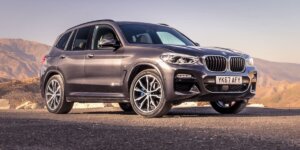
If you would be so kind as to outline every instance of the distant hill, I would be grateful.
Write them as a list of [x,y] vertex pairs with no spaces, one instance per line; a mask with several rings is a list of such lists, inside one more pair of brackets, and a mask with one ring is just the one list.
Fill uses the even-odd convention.
[[0,76],[0,83],[10,81],[10,79],[2,78]]
[[299,82],[295,83],[291,83],[286,81],[282,81],[280,82],[271,82],[272,85],[264,86],[258,86],[257,89],[257,93],[255,97],[250,101],[253,103],[261,103],[265,105],[265,106],[274,107],[296,107],[300,108],[300,84]]
[[[0,88],[0,98],[14,99],[14,101],[17,101],[19,95],[21,100],[25,92],[26,100],[31,98],[35,101],[39,100],[38,83],[37,79],[28,79],[33,82],[28,82],[27,78],[37,77],[41,63],[42,56],[46,54],[50,47],[44,44],[18,39],[0,39],[0,82],[8,82],[4,84]],[[300,107],[300,64],[272,62],[261,59],[255,59],[255,65],[258,70],[258,84],[256,97],[249,102],[254,103],[261,103],[267,106],[274,107]],[[9,82],[11,80],[22,80],[22,82],[17,82],[13,81]],[[13,85],[10,87],[5,87],[5,85]]]
[[0,65],[1,63],[0,72],[0,81],[10,79],[18,79],[22,80],[22,79],[34,77],[38,76],[38,71],[41,64],[41,60],[42,56],[46,54],[49,50],[49,46],[40,43],[18,39],[0,39]]
[[264,86],[268,85],[270,81],[283,81],[296,82],[300,82],[300,64],[286,63],[273,62],[260,59],[255,59],[255,65],[259,71],[260,81],[259,83]]
[[250,102],[257,103],[261,103],[267,106],[276,107],[300,107],[300,64],[286,63],[281,63],[268,61],[260,59],[255,59],[255,65],[258,70],[258,83],[257,92],[255,98]]

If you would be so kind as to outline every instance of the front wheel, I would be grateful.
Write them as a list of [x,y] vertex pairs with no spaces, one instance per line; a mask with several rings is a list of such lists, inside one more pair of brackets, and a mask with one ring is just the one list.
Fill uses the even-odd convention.
[[236,114],[242,111],[246,106],[248,102],[248,100],[235,101],[231,101],[225,102],[220,100],[218,101],[214,101],[210,102],[211,105],[213,109],[222,114]]
[[131,85],[130,92],[130,101],[133,108],[136,113],[142,116],[151,118],[154,117],[160,117],[168,113],[168,112],[171,108],[172,105],[168,102],[166,101],[165,96],[163,85],[163,83],[159,74],[156,70],[152,69],[148,69],[139,73],[134,79]]

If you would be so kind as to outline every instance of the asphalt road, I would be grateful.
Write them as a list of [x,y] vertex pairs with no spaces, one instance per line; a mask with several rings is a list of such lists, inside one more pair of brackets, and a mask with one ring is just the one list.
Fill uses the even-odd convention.
[[216,113],[210,108],[177,108],[172,110],[168,115],[163,118],[148,119],[132,114],[128,114],[121,111],[117,108],[102,108],[95,110],[75,110],[66,115],[56,115],[46,112],[46,110],[12,110],[0,111],[0,149],[58,149],[124,149],[128,150],[137,149],[179,149],[183,150],[194,149],[294,149],[300,149],[300,109],[281,109],[259,108],[248,108],[240,114],[236,115],[220,115]]

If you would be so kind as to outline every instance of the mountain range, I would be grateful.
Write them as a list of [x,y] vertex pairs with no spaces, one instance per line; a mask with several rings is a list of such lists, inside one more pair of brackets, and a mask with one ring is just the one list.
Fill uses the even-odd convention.
[[[286,63],[274,62],[261,59],[255,58],[255,65],[258,71],[258,81],[257,94],[255,98],[250,102],[255,103],[261,103],[267,106],[274,107],[300,107],[300,64]],[[50,46],[36,42],[19,39],[0,39],[0,83],[6,82],[12,80],[24,80],[29,78],[33,78],[38,76],[39,68],[41,64],[41,59],[49,50]],[[0,99],[6,96],[0,94]]]
[[46,54],[49,50],[49,46],[35,42],[23,40],[21,39],[0,39],[0,65],[1,63],[0,72],[0,81],[6,81],[10,79],[16,79],[21,80],[27,78],[34,77],[38,76],[38,71],[41,64],[41,60],[42,56]]

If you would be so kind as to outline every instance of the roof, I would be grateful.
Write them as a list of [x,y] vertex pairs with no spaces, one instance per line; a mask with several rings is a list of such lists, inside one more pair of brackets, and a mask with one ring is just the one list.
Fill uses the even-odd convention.
[[152,25],[165,26],[169,26],[167,24],[161,23],[156,24],[152,23],[139,22],[129,21],[117,21],[116,23],[120,25],[125,24],[137,24],[148,25]]
[[111,22],[116,22],[114,20],[108,19],[104,19],[100,20],[96,20],[83,23],[72,27],[66,30],[70,30],[75,28],[81,26],[88,24],[90,24],[100,22],[106,21]]
[[148,23],[142,22],[126,21],[116,21],[109,19],[104,19],[100,20],[96,20],[83,23],[72,27],[68,29],[67,28],[67,32],[69,30],[71,30],[80,26],[84,26],[84,25],[96,23],[101,22],[110,22],[115,23],[119,25],[126,24],[137,24],[150,25],[165,26],[169,26],[166,24],[161,23],[159,24]]

